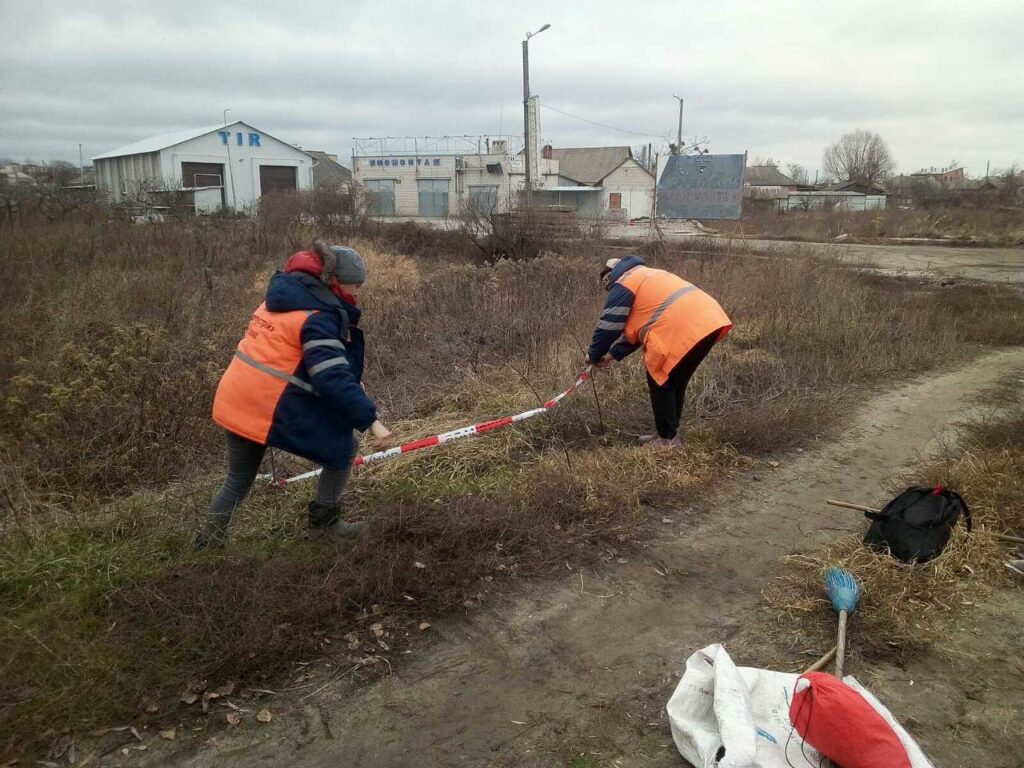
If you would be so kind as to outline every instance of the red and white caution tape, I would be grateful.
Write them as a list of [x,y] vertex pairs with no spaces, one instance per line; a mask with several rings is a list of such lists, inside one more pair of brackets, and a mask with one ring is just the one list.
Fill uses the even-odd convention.
[[[583,384],[590,379],[592,369],[588,366],[579,376],[573,385],[539,407],[519,414],[468,426],[406,443],[396,447],[356,458],[352,466],[360,466],[389,459],[415,451],[468,437],[475,436],[494,431],[545,413],[556,406],[566,397],[572,394]],[[317,469],[291,477],[279,480],[275,483],[282,487],[289,484],[318,476],[322,470]]]

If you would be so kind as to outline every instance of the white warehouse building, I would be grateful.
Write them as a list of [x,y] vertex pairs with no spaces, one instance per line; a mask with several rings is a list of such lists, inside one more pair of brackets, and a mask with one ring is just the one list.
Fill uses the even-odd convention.
[[106,193],[114,203],[143,198],[152,203],[158,201],[162,193],[185,193],[197,212],[210,212],[222,207],[239,210],[251,205],[267,192],[308,190],[312,188],[314,158],[298,148],[238,120],[234,123],[187,130],[155,136],[94,157],[97,189]]

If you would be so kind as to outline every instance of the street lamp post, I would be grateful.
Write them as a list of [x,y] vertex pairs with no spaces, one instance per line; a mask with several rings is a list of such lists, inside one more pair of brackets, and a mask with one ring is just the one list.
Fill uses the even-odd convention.
[[523,89],[524,95],[523,99],[524,111],[524,151],[525,173],[525,192],[528,206],[533,183],[531,171],[531,154],[529,124],[529,102],[530,96],[529,73],[528,44],[530,38],[550,28],[550,24],[545,24],[534,33],[527,32],[526,37],[522,42],[523,64]]
[[679,114],[677,136],[677,141],[675,154],[682,154],[682,141],[681,134],[684,99],[674,94],[673,97],[679,101]]

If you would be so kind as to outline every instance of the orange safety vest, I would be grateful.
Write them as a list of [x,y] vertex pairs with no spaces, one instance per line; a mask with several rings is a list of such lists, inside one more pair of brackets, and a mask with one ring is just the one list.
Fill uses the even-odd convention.
[[714,298],[672,272],[636,265],[616,281],[632,292],[635,298],[624,331],[625,340],[643,347],[646,366],[651,376],[659,385],[664,384],[672,370],[697,343],[715,331],[719,331],[718,339],[724,338],[732,327],[732,322]]
[[314,310],[299,310],[284,312],[270,312],[263,302],[254,314],[230,364],[218,385],[213,406],[213,417],[215,422],[229,431],[259,443],[265,444],[272,425],[277,404],[289,382],[315,395],[311,384],[295,375],[303,360],[301,336],[302,327]]

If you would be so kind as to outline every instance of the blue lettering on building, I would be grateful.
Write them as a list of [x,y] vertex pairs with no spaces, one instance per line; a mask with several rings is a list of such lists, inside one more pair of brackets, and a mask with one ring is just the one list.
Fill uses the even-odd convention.
[[257,133],[250,132],[248,135],[248,145],[251,147],[261,147],[261,136]]
[[[367,158],[368,166],[373,168],[388,167],[392,168],[397,167],[414,167],[418,166],[433,167],[439,167],[442,165],[441,158],[413,158]],[[250,142],[253,141],[251,137],[256,136],[256,143],[252,146],[259,146],[259,137],[255,134],[250,134]],[[223,134],[222,137],[225,144],[227,134]]]
[[230,133],[227,131],[219,131],[218,134],[221,138],[222,144],[227,145]]

